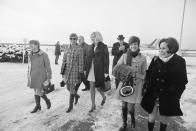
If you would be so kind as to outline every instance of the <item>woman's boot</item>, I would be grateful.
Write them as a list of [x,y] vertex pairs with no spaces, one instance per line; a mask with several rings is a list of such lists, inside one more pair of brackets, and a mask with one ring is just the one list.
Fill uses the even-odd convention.
[[34,96],[35,98],[36,106],[34,108],[31,112],[31,113],[35,113],[39,110],[41,110],[40,100],[40,96],[36,95]]
[[125,131],[127,127],[127,119],[128,109],[126,108],[122,108],[122,115],[123,123],[120,129],[118,130],[121,131]]
[[153,131],[154,126],[154,122],[152,123],[153,122],[148,122],[148,131]]
[[72,111],[71,110],[73,109],[74,95],[75,94],[70,94],[69,105],[69,106],[66,112],[68,113]]
[[78,102],[78,99],[81,97],[77,94],[74,95],[75,99],[75,104],[74,102],[75,106]]
[[167,124],[160,123],[160,131],[166,131],[167,125]]
[[45,100],[47,107],[47,109],[50,109],[51,105],[51,103],[49,99],[48,99],[46,95],[42,95],[44,96],[40,96]]
[[135,128],[136,123],[135,122],[135,110],[134,105],[129,113],[131,116],[131,128]]

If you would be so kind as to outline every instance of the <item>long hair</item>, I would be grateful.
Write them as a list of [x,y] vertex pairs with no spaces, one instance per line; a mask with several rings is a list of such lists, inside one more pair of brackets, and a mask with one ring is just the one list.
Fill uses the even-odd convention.
[[103,38],[101,33],[97,31],[94,32],[90,34],[92,35],[90,37],[93,42],[98,42],[96,43],[100,42],[103,42]]

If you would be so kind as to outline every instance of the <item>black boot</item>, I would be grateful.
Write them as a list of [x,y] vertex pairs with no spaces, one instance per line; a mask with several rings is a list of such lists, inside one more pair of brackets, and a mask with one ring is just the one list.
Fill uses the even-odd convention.
[[154,125],[154,123],[148,122],[148,131],[153,131]]
[[75,99],[75,104],[74,102],[75,106],[78,102],[78,99],[81,97],[77,94],[74,95]]
[[160,131],[166,131],[167,125],[167,124],[160,123]]
[[136,123],[135,122],[135,108],[133,106],[133,108],[129,113],[131,116],[131,128],[135,128]]
[[36,95],[34,96],[35,98],[36,106],[34,108],[31,112],[31,113],[35,113],[39,110],[41,110],[40,100],[40,96]]
[[47,107],[47,109],[50,109],[51,105],[51,103],[49,99],[48,99],[46,95],[42,95],[44,96],[40,96],[45,100]]
[[75,94],[70,94],[69,106],[66,112],[68,113],[71,112],[71,111],[73,108],[74,95]]
[[127,119],[128,109],[126,108],[122,108],[122,115],[123,123],[120,129],[118,130],[121,131],[125,131],[127,127]]

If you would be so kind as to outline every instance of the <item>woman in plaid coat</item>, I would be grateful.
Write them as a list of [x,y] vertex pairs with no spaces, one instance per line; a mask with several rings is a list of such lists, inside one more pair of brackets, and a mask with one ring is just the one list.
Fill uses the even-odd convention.
[[66,83],[68,91],[70,92],[69,109],[68,107],[67,113],[71,111],[73,109],[73,105],[74,97],[76,98],[76,101],[78,101],[79,97],[76,90],[76,85],[81,82],[81,75],[83,72],[83,52],[82,48],[77,44],[77,40],[78,38],[76,34],[74,33],[73,32],[70,36],[70,43],[71,43],[68,49],[66,49],[64,54],[63,61],[61,69],[61,73],[63,76],[64,82]]

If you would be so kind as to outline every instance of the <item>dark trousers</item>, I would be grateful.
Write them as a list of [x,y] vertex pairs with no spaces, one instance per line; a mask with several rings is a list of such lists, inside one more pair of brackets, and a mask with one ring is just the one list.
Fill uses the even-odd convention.
[[55,64],[57,64],[58,63],[59,55],[54,55],[56,56],[55,59]]
[[82,75],[81,78],[81,82],[77,84],[75,90],[76,88],[76,92],[77,92],[79,87],[80,87],[81,83],[83,82],[85,86],[85,88],[90,89],[90,85],[88,80],[87,82],[87,78],[84,73],[80,74]]

